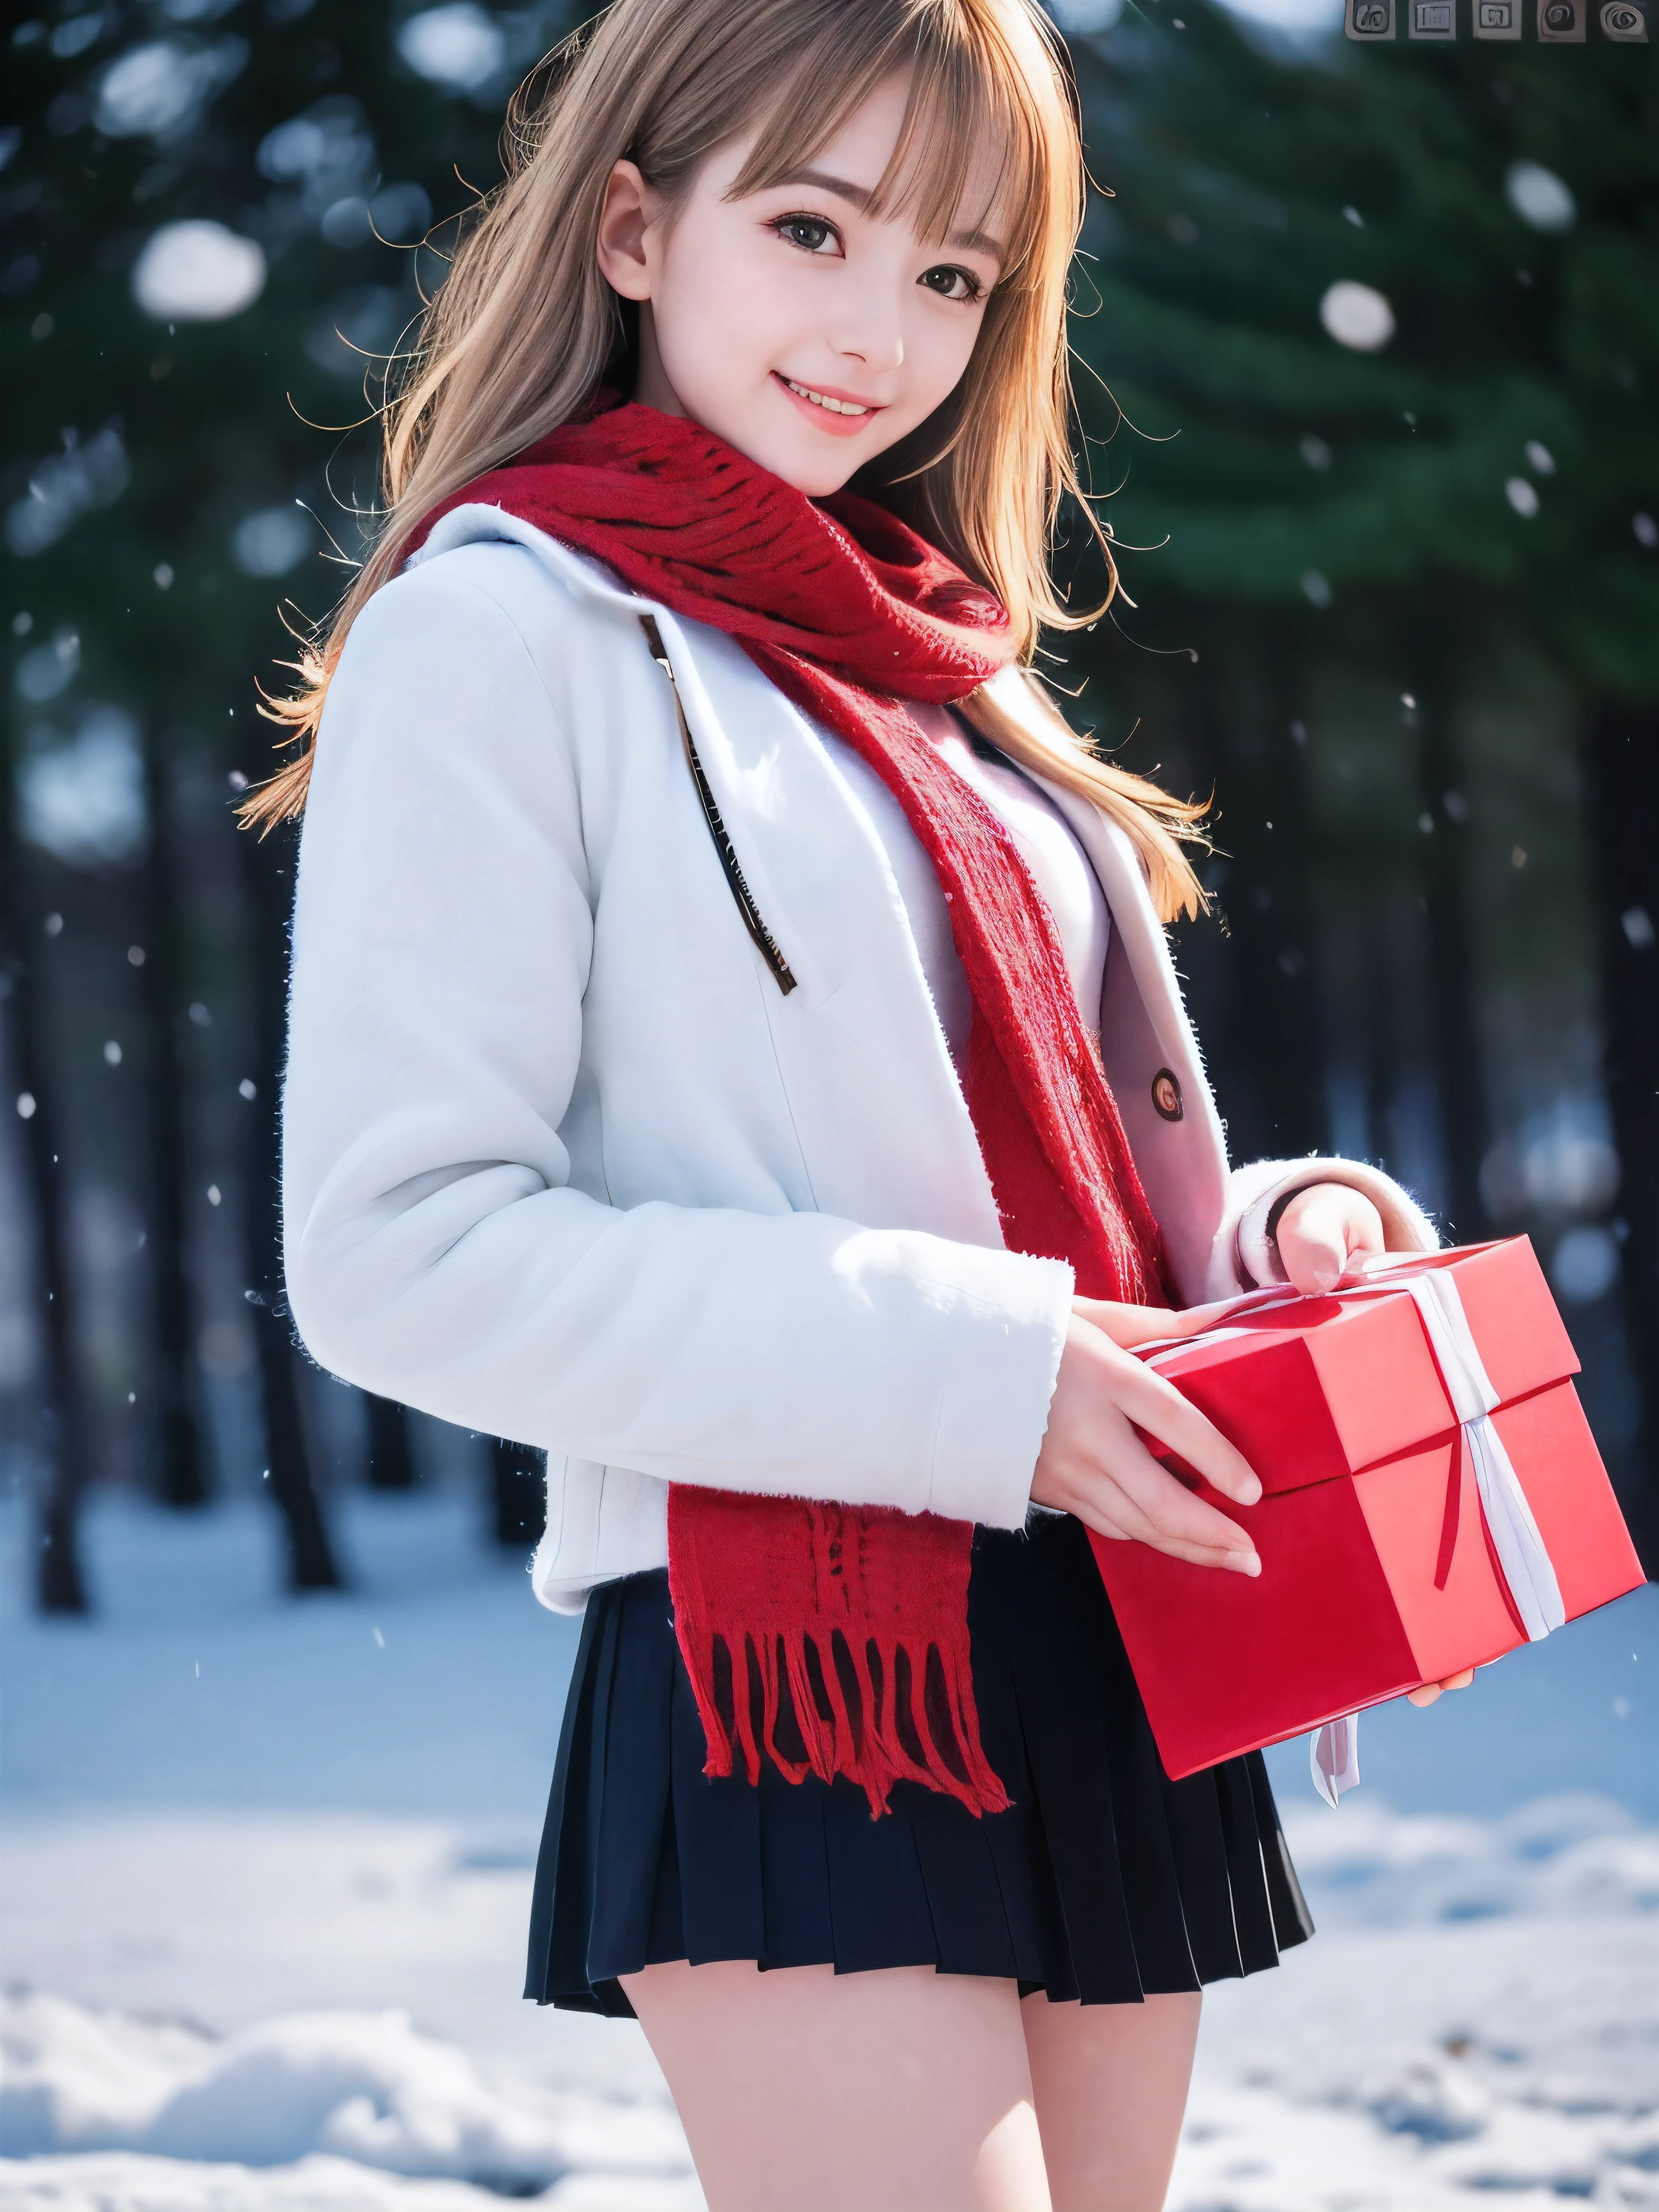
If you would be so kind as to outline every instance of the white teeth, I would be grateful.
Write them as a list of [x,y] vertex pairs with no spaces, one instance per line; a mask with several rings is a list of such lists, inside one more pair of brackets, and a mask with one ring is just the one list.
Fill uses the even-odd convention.
[[872,412],[871,409],[860,404],[839,400],[813,391],[786,378],[789,389],[799,396],[829,411],[848,416],[864,416]]

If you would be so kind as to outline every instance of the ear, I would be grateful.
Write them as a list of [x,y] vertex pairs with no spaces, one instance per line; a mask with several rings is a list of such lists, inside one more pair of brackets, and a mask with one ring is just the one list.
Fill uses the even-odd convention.
[[647,185],[635,163],[623,159],[616,163],[608,179],[598,230],[597,258],[602,273],[617,294],[641,303],[650,299],[653,276],[648,235],[659,212],[659,195]]

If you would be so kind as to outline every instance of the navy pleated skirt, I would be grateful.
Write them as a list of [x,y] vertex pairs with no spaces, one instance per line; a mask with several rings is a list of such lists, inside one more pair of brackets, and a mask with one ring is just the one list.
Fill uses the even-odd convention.
[[863,1791],[844,1779],[792,1784],[768,1764],[759,1784],[704,1777],[704,1735],[675,1638],[665,1570],[601,1586],[590,1597],[561,1739],[534,1890],[526,1996],[565,2008],[629,2016],[619,1977],[659,1961],[755,1960],[764,1968],[828,1963],[842,1972],[923,1964],[946,1972],[1007,1978],[1057,2000],[1121,2003],[1261,1970],[1313,1931],[1258,1753],[1173,1783],[1166,1778],[1083,1527],[1072,1517],[1042,1517],[1027,1535],[976,1532],[969,1600],[974,1685],[985,1750],[1014,1803],[1006,1812],[976,1819],[954,1799],[900,1782],[889,1815],[872,1820]]

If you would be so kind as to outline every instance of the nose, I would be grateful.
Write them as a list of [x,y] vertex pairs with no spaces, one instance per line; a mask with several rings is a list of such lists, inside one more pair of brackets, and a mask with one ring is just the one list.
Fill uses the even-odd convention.
[[905,355],[902,322],[895,303],[869,300],[860,301],[857,312],[847,319],[835,342],[836,350],[842,358],[857,362],[872,374],[891,374],[903,364]]

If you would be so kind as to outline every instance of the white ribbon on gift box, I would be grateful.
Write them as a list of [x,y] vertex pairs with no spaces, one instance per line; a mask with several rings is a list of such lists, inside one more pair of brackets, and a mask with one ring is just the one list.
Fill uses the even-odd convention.
[[1341,1793],[1359,1784],[1358,1744],[1359,1716],[1357,1711],[1323,1724],[1310,1739],[1310,1772],[1316,1790],[1334,1811],[1337,1808]]
[[[1490,1416],[1501,1402],[1480,1358],[1455,1280],[1443,1269],[1429,1269],[1405,1279],[1366,1282],[1365,1290],[1404,1290],[1413,1299],[1469,1453],[1482,1511],[1507,1588],[1530,1641],[1538,1641],[1565,1624],[1565,1613],[1556,1571],[1505,1446]],[[1310,1739],[1310,1760],[1314,1787],[1334,1810],[1343,1791],[1358,1784],[1358,1712],[1326,1723]]]

